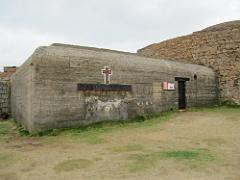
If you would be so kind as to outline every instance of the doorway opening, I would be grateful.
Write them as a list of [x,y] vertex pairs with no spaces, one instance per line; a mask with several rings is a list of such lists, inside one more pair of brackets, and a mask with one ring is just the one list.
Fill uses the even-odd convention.
[[175,80],[178,81],[178,107],[181,111],[182,110],[186,109],[187,105],[186,98],[186,81],[189,81],[189,78],[176,77]]

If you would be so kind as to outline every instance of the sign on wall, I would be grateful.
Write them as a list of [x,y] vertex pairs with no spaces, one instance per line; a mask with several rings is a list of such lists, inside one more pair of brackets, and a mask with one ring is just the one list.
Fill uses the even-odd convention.
[[163,90],[175,90],[175,83],[173,82],[164,81],[163,84]]
[[168,90],[175,90],[175,83],[168,83]]
[[163,83],[163,90],[168,90],[168,83],[169,82],[165,81]]

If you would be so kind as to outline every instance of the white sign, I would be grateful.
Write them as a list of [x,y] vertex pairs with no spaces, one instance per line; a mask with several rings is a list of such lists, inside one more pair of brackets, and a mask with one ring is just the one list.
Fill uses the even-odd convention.
[[168,90],[175,90],[175,83],[170,83],[169,81],[168,86]]

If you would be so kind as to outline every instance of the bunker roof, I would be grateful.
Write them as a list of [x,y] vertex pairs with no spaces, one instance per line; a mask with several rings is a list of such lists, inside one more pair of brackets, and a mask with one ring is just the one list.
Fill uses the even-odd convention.
[[[125,52],[120,51],[101,48],[83,46],[66,44],[55,43],[49,46],[41,46],[35,50],[32,55],[18,70],[15,74],[16,75],[21,71],[25,71],[29,65],[45,63],[51,66],[54,62],[56,66],[58,62],[63,62],[75,57],[81,62],[81,58],[88,58],[92,60],[97,59],[102,59],[111,61],[111,63],[115,63],[127,65],[131,65],[131,67],[138,66],[140,65],[146,68],[149,73],[151,68],[157,70],[166,72],[169,71],[176,71],[197,73],[209,75],[213,75],[214,74],[213,70],[209,68],[204,66],[186,62],[181,62],[172,60],[160,59],[149,57],[135,53]],[[54,60],[47,58],[49,56],[55,56]]]

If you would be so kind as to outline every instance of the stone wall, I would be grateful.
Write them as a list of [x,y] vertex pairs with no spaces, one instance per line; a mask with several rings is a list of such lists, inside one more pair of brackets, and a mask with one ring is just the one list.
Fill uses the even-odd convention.
[[233,21],[214,26],[192,34],[187,36],[180,37],[172,39],[148,46],[144,48],[139,50],[138,53],[147,56],[178,60],[179,61],[187,61],[198,64],[205,65],[214,69],[218,76],[219,82],[220,98],[222,102],[226,102],[240,105],[240,38],[240,21]]
[[9,81],[11,76],[16,72],[17,68],[16,66],[6,66],[5,65],[4,70],[3,72],[0,72],[0,80],[2,80]]
[[10,97],[10,89],[9,82],[7,81],[0,81],[0,118],[7,118],[10,113],[10,101],[9,103]]
[[[108,50],[76,46],[55,44],[51,46],[38,48],[26,63],[15,73],[11,79],[12,87],[12,112],[14,119],[24,124],[27,129],[31,131],[41,131],[54,128],[73,126],[92,123],[105,120],[112,120],[127,119],[139,116],[143,116],[173,109],[178,109],[178,84],[175,80],[175,77],[186,77],[190,79],[186,84],[187,107],[215,104],[217,100],[216,83],[216,76],[212,69],[202,66],[177,62],[149,58],[130,53],[120,52]],[[112,69],[111,84],[116,84],[131,85],[133,89],[129,92],[121,91],[86,91],[78,90],[78,83],[86,84],[85,83],[99,84],[103,83],[103,76],[100,71],[104,66],[108,66]],[[177,89],[170,91],[164,91],[162,88],[162,81],[174,82]],[[197,75],[197,79],[194,79],[194,75]]]
[[160,43],[155,43],[157,44],[150,45],[142,49],[138,50],[138,53],[146,56],[159,58],[166,58],[172,60],[189,60],[189,61],[193,59],[192,54],[192,44],[193,42],[192,35],[188,35],[186,36],[178,37],[173,39],[167,40]]

